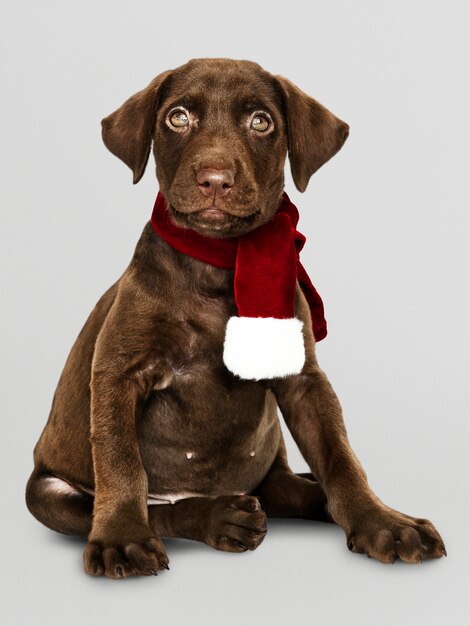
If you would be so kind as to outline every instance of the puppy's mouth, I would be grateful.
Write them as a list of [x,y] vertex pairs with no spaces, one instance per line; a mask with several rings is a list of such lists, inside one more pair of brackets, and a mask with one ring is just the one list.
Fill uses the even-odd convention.
[[229,214],[224,210],[213,207],[212,208],[202,209],[196,212],[195,218],[199,220],[208,220],[216,223],[221,221],[225,221]]
[[177,225],[190,228],[200,233],[220,237],[227,237],[239,235],[251,229],[256,222],[261,211],[257,210],[247,215],[240,216],[224,210],[214,207],[193,210],[189,212],[177,210],[173,205],[170,205],[172,215]]

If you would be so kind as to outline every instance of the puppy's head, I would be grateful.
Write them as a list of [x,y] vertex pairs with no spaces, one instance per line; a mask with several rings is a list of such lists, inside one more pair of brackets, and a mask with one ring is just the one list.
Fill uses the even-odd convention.
[[284,186],[284,163],[288,151],[293,179],[298,189],[304,192],[312,174],[340,149],[348,135],[348,126],[284,77],[272,75],[253,62],[211,58],[192,60],[180,67],[160,74],[144,89],[131,97],[119,109],[101,121],[105,146],[132,169],[135,184],[142,178],[152,145],[160,188],[169,203],[173,220],[178,224],[209,236],[224,237],[240,235],[269,220],[277,209]]

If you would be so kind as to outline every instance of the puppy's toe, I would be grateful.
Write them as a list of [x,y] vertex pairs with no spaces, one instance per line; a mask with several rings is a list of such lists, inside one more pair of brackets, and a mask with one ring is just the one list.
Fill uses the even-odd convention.
[[84,551],[83,556],[84,567],[87,574],[94,576],[101,576],[104,572],[104,564],[102,556],[102,551],[100,547],[95,543],[90,542],[86,546]]
[[116,579],[126,578],[136,572],[126,558],[125,554],[119,549],[115,547],[108,547],[104,549],[102,554],[105,568],[105,576]]

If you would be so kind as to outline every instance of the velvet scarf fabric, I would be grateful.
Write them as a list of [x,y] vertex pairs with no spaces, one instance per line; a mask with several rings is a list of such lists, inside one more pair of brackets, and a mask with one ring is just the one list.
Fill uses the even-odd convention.
[[298,210],[284,191],[279,208],[271,220],[250,232],[239,237],[227,238],[214,238],[204,236],[190,229],[179,227],[171,219],[165,198],[160,191],[156,199],[151,219],[152,226],[157,234],[174,248],[182,253],[222,269],[234,270],[234,289],[236,306],[240,317],[247,318],[266,318],[289,319],[294,317],[294,307],[296,280],[299,282],[310,308],[314,336],[317,343],[327,335],[327,328],[322,301],[300,261],[299,255],[307,239],[296,228],[299,218]]

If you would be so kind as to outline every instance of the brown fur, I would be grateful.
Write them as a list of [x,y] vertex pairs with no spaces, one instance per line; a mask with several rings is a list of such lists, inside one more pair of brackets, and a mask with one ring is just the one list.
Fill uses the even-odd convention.
[[[411,563],[444,554],[443,542],[430,522],[409,517],[386,507],[372,492],[361,467],[349,445],[338,400],[316,360],[308,306],[298,287],[295,314],[303,320],[307,359],[301,375],[257,382],[238,379],[223,366],[222,351],[226,321],[236,313],[233,292],[233,273],[213,267],[176,252],[146,225],[126,273],[100,299],[74,344],[56,390],[49,419],[34,452],[35,466],[26,493],[28,508],[43,524],[61,532],[89,537],[84,557],[86,572],[114,577],[154,573],[169,564],[160,537],[175,536],[197,539],[222,550],[239,551],[256,548],[266,535],[266,515],[332,520],[344,527],[350,548],[389,563],[398,557]],[[271,75],[253,62],[222,59],[200,59],[161,74],[103,121],[103,139],[108,148],[132,169],[135,183],[142,177],[153,142],[159,185],[170,204],[174,221],[209,236],[226,237],[244,233],[269,220],[278,207],[284,184],[284,162],[288,151],[295,185],[303,192],[311,175],[339,150],[347,136],[348,126],[285,78]],[[277,414],[277,405],[313,474],[298,476],[290,470]],[[235,185],[220,198],[203,193],[195,177],[200,170],[230,170]],[[174,129],[168,122],[168,114],[175,105],[187,108],[191,126]],[[174,504],[147,505],[147,496],[187,492],[188,496]],[[272,122],[265,135],[249,126],[253,112],[262,110]],[[213,207],[223,211],[221,220],[207,219],[201,211]]]

